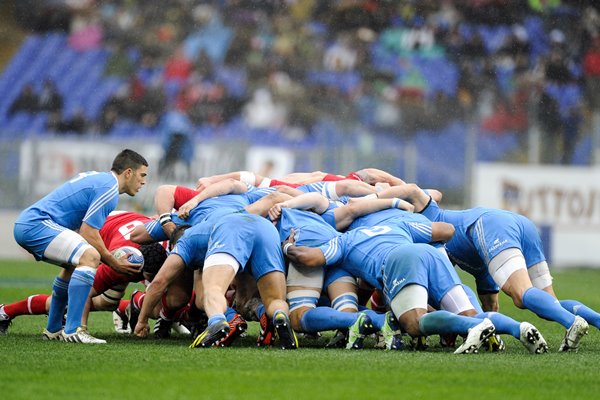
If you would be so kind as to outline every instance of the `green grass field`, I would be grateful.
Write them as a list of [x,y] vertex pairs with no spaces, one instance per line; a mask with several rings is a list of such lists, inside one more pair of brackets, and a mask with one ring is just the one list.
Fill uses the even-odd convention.
[[[455,355],[438,347],[436,337],[427,338],[431,348],[425,352],[387,352],[370,348],[373,341],[368,341],[366,350],[354,351],[321,348],[329,335],[317,340],[300,340],[302,348],[296,351],[256,348],[254,342],[258,329],[257,323],[251,322],[249,336],[230,348],[188,349],[189,339],[180,337],[162,341],[119,336],[113,332],[111,313],[94,313],[90,319],[90,329],[93,334],[108,340],[108,345],[90,346],[42,341],[40,334],[46,323],[46,316],[23,316],[14,320],[8,334],[0,337],[0,399],[192,399],[445,399],[592,399],[600,393],[600,332],[592,326],[578,353],[556,353],[565,331],[560,325],[542,320],[529,312],[518,310],[501,294],[503,312],[519,320],[528,320],[538,327],[548,342],[551,352],[540,356],[530,355],[516,339],[505,335],[506,351],[500,354]],[[56,267],[41,263],[0,261],[0,303],[9,303],[36,293],[49,293]],[[556,292],[563,298],[575,298],[600,311],[600,270],[554,271]]]

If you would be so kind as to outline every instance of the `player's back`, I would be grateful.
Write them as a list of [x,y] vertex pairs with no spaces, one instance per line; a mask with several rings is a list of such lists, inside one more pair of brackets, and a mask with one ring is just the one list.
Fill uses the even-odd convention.
[[146,223],[152,221],[152,219],[144,215],[135,212],[120,211],[109,214],[103,226],[99,231],[100,235],[108,250],[113,250],[125,246],[130,246],[139,248],[139,244],[135,243],[130,240],[131,232],[138,226]]
[[190,217],[188,219],[188,223],[194,224],[200,221],[207,220],[217,221],[224,216],[230,213],[239,211],[243,209],[247,206],[259,200],[263,197],[277,190],[273,188],[257,188],[251,187],[246,193],[225,195],[207,199],[198,204],[190,213]]
[[357,277],[364,279],[375,287],[381,287],[382,271],[382,266],[390,253],[399,246],[412,243],[411,235],[407,230],[394,226],[381,225],[373,227],[365,227],[346,232],[335,241],[330,242],[329,248],[322,247],[328,265],[336,263],[345,270]]
[[170,254],[176,254],[180,256],[188,268],[196,269],[202,266],[207,252],[211,234],[214,224],[209,222],[201,222],[187,229],[182,236],[177,242]]
[[477,274],[482,268],[486,268],[482,258],[480,257],[471,237],[471,229],[478,229],[476,222],[480,219],[482,215],[489,213],[498,213],[514,214],[504,210],[482,207],[478,207],[462,210],[451,210],[441,209],[435,201],[432,201],[428,207],[423,212],[423,214],[434,221],[446,222],[452,224],[455,228],[455,232],[451,240],[446,243],[446,248],[452,260],[463,269],[472,274]]
[[113,210],[118,202],[119,191],[117,178],[111,172],[103,172],[90,171],[81,174],[63,184],[25,210],[16,222],[18,223],[36,220],[50,219],[62,226],[71,229],[78,229],[84,220],[96,229],[100,229],[108,213],[103,215],[105,209]]
[[311,247],[320,246],[339,234],[336,230],[323,220],[321,216],[315,213],[308,211],[286,208],[282,208],[280,218],[277,224],[277,228],[279,232],[281,241],[283,241],[289,236],[292,229],[294,230],[296,244],[302,246],[309,246]]

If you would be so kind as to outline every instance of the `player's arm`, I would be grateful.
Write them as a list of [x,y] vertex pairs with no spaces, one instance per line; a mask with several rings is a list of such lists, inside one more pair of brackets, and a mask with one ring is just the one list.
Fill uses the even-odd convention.
[[420,212],[427,207],[431,199],[429,195],[422,190],[418,185],[412,183],[399,186],[393,186],[378,193],[378,198],[387,198],[396,197],[407,201],[414,205],[415,212]]
[[265,196],[259,200],[245,207],[246,212],[266,217],[268,214],[270,209],[275,205],[286,201],[292,198],[292,197],[282,192],[276,191]]
[[[130,240],[135,243],[142,244],[148,244],[156,242],[150,234],[147,229],[145,225],[137,225],[134,229],[130,234]],[[170,222],[174,227],[175,223]]]
[[352,199],[349,203],[334,210],[334,215],[336,223],[336,230],[341,231],[345,230],[355,219],[368,214],[390,208],[396,208],[411,212],[415,209],[413,205],[399,198],[381,199],[373,198],[375,199]]
[[297,246],[290,243],[286,243],[283,248],[286,255],[292,263],[310,268],[316,268],[326,266],[326,260],[322,252],[319,248],[315,248],[303,246]]
[[323,180],[323,179],[327,174],[321,171],[315,171],[306,173],[299,172],[291,173],[283,177],[282,180],[283,181],[295,184],[302,185],[319,182]]
[[140,312],[137,323],[134,329],[134,334],[139,337],[146,337],[149,333],[149,317],[156,306],[161,299],[163,294],[170,285],[184,268],[184,263],[180,256],[176,254],[170,254],[146,290],[146,294]]
[[273,222],[275,221],[280,217],[282,208],[290,208],[306,210],[311,210],[319,214],[321,214],[327,210],[329,206],[329,200],[318,192],[308,192],[275,205],[269,210],[269,216]]
[[225,179],[211,185],[189,200],[178,209],[178,216],[183,219],[188,218],[190,211],[203,201],[209,198],[231,194],[238,194],[245,193],[248,189],[249,186],[245,183],[234,179]]
[[356,197],[360,197],[375,193],[377,188],[367,183],[356,180],[345,179],[338,181],[328,183],[335,187],[335,192],[338,198],[343,196]]
[[249,171],[237,171],[224,174],[201,178],[197,180],[196,190],[201,191],[205,190],[210,186],[221,181],[229,179],[233,179],[245,183],[249,185],[258,187],[264,178],[263,176],[254,173]]
[[[170,219],[171,212],[175,206],[175,193],[178,187],[174,185],[161,185],[155,190],[154,201],[154,206],[157,213],[163,222],[162,226],[165,233],[168,237],[175,230],[176,226]],[[136,232],[136,240],[131,240],[137,243],[148,243],[152,241],[152,238],[148,235],[146,229],[141,229],[138,225],[132,234],[132,238]],[[148,237],[139,237],[145,232]]]
[[482,309],[486,312],[497,312],[499,309],[498,293],[477,293],[482,305]]
[[403,185],[407,183],[399,178],[392,175],[385,171],[379,169],[373,168],[363,168],[355,173],[365,182],[369,184],[374,185],[377,183],[387,183],[393,186]]
[[284,254],[292,263],[309,268],[316,268],[323,267],[327,264],[327,260],[324,255],[323,251],[319,248],[308,247],[304,246],[295,246],[295,231],[292,229],[288,238],[283,242],[282,249]]
[[441,201],[443,196],[442,192],[439,191],[435,189],[426,189],[424,190],[435,202],[440,203]]
[[169,213],[173,210],[175,202],[175,193],[177,186],[173,185],[160,185],[156,190],[154,196],[154,206],[157,213],[159,215],[166,213]]
[[305,193],[300,190],[299,190],[294,187],[288,186],[284,184],[280,185],[275,186],[277,191],[283,193],[284,193],[292,197],[300,196],[301,195]]
[[455,227],[451,224],[443,222],[432,222],[432,238],[431,242],[448,242],[453,236],[455,231]]
[[125,274],[134,274],[139,271],[140,265],[130,263],[127,259],[127,255],[125,255],[119,259],[113,256],[111,252],[106,247],[99,233],[99,230],[92,227],[85,222],[83,222],[79,230],[79,234],[100,253],[102,263],[103,262],[117,272]]

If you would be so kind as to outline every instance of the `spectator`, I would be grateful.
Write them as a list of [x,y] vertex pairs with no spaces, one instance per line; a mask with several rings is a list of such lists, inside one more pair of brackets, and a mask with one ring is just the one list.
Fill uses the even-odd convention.
[[35,93],[33,85],[34,84],[28,83],[22,89],[18,96],[11,105],[8,112],[8,115],[12,115],[19,112],[25,112],[32,113],[37,111],[39,102],[38,97]]
[[265,88],[259,88],[254,93],[251,101],[244,106],[243,114],[249,126],[260,129],[264,129],[282,127],[285,125],[287,112],[284,106],[274,102],[270,91]]
[[[159,172],[162,177],[167,180],[178,179],[189,179],[191,175],[191,164],[194,154],[194,150],[192,138],[192,125],[186,114],[176,111],[169,111],[163,118],[160,123],[160,129],[162,137],[163,156],[159,162]],[[183,174],[179,174],[177,168],[180,163],[184,165],[185,170]]]
[[572,163],[573,157],[579,134],[582,118],[581,110],[577,107],[570,108],[568,114],[563,119],[562,151],[561,153],[560,162],[562,164],[568,165]]
[[135,72],[135,66],[129,54],[123,44],[119,43],[114,46],[114,48],[110,53],[110,55],[105,65],[104,72],[105,76],[111,76],[124,78],[129,76]]
[[187,57],[184,52],[183,48],[179,47],[172,56],[167,59],[164,72],[164,77],[165,81],[174,81],[181,84],[187,80],[190,76],[192,72],[193,68],[193,64]]
[[596,111],[600,109],[600,36],[593,41],[591,46],[585,53],[583,63],[583,68],[585,80],[585,84],[587,99],[591,108]]
[[46,79],[43,84],[43,86],[38,98],[38,107],[39,111],[56,112],[61,112],[63,107],[63,96],[59,93],[53,80],[49,79]]
[[560,84],[566,84],[574,81],[573,69],[573,62],[569,59],[565,45],[564,35],[559,31],[554,30],[556,38],[553,41],[551,49],[545,67],[545,78],[549,81]]
[[324,60],[324,65],[327,70],[336,71],[350,71],[354,69],[357,59],[357,52],[350,46],[350,38],[342,34],[341,33],[336,42],[325,51]]
[[70,118],[66,118],[59,112],[53,111],[48,114],[48,118],[46,122],[46,126],[49,131],[57,133],[71,133],[82,134],[87,132],[88,126],[88,122],[82,110],[77,109]]
[[550,95],[544,91],[541,96],[539,103],[538,114],[538,118],[542,131],[542,139],[541,141],[543,145],[540,159],[546,163],[556,163],[559,159],[559,150],[558,146],[561,141],[562,122],[561,122],[559,106],[556,100]]

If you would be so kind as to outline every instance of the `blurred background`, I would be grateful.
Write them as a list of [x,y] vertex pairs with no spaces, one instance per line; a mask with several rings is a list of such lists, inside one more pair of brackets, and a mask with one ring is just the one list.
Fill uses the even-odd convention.
[[[276,178],[294,171],[322,171],[343,174],[365,167],[377,167],[423,187],[435,187],[444,193],[444,205],[455,208],[485,205],[519,211],[536,221],[544,237],[548,256],[558,266],[600,266],[600,257],[591,250],[600,238],[600,2],[565,0],[397,0],[235,0],[0,1],[0,205],[3,221],[10,221],[16,213],[79,171],[108,169],[115,154],[126,146],[141,152],[151,163],[149,186],[133,199],[123,199],[121,207],[151,213],[153,189],[163,182],[193,186],[198,177],[245,169]],[[0,257],[20,253],[9,244]],[[12,238],[12,223],[0,235]]]

